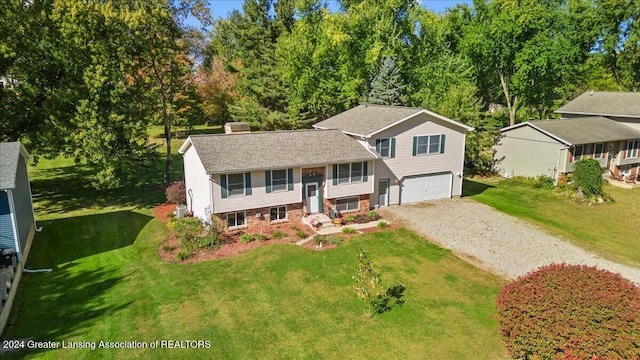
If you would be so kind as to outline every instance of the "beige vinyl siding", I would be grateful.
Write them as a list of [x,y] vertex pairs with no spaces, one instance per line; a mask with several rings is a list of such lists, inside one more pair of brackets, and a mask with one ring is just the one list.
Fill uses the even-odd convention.
[[[383,158],[384,166],[377,166],[380,170],[376,172],[376,178],[390,178],[390,204],[399,204],[399,189],[393,178],[400,179],[409,176],[434,173],[449,172],[453,174],[453,183],[452,196],[460,196],[462,191],[462,180],[465,144],[465,130],[448,123],[425,114],[420,114],[408,120],[374,135],[370,140],[370,146],[375,147],[376,139],[395,138],[395,158]],[[445,150],[443,154],[420,155],[413,156],[413,136],[438,135],[445,134]],[[395,176],[389,176],[387,169]],[[377,204],[377,198],[372,200]]]
[[529,126],[525,125],[520,127],[503,132],[503,136],[495,147],[495,158],[497,162],[496,169],[501,175],[516,176],[535,176],[544,175],[554,177],[554,167],[557,165],[560,172],[565,172],[568,165],[568,152],[560,152],[566,146],[557,140]]
[[378,205],[378,184],[379,180],[384,179],[389,179],[389,205],[399,205],[400,191],[399,180],[391,170],[386,164],[383,160],[377,160],[375,166],[376,183],[375,184],[375,193],[371,197],[370,202],[372,206]]
[[301,171],[299,167],[293,169],[293,178],[294,190],[276,191],[267,193],[265,183],[265,171],[251,171],[251,179],[252,195],[229,196],[223,199],[221,194],[220,179],[221,175],[217,174],[212,176],[213,179],[211,187],[213,196],[214,213],[222,213],[275,206],[302,202],[301,177]]
[[347,197],[363,194],[371,194],[374,190],[374,184],[377,180],[374,176],[374,166],[373,161],[367,161],[367,181],[333,185],[333,164],[327,166],[326,171],[326,187],[324,195],[327,199]]
[[[195,147],[191,146],[184,154],[185,185],[187,192],[187,209],[194,212],[194,216],[204,219],[208,218],[211,213],[207,213],[206,208],[211,209],[211,191],[209,176],[206,172],[196,151]],[[191,190],[191,197],[188,190]]]
[[[634,165],[640,162],[640,156],[638,156],[630,158],[626,157],[628,142],[626,141],[622,141],[619,143],[619,147],[620,151],[618,153],[615,164],[619,166],[632,165]],[[633,141],[635,140],[630,140]]]

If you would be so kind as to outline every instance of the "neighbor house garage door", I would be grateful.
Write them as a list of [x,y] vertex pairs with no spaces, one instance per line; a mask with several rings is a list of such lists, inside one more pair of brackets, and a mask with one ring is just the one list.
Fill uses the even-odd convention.
[[412,203],[427,200],[446,198],[451,198],[452,180],[452,173],[439,173],[437,174],[430,174],[406,178],[402,181],[401,194],[401,204]]

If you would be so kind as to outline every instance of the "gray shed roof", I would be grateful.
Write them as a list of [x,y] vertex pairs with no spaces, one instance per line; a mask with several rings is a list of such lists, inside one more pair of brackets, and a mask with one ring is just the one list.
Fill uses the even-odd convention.
[[5,143],[0,143],[0,189],[14,189],[16,185],[15,182],[17,171],[19,158],[22,154],[28,160],[28,154],[20,142],[7,142]]
[[589,92],[584,93],[558,109],[557,113],[561,113],[584,115],[597,115],[606,116],[629,117],[640,118],[640,92]]
[[194,146],[208,174],[225,173],[231,172],[319,165],[346,162],[372,160],[376,157],[356,140],[344,134],[338,130],[297,130],[293,131],[276,131],[233,134],[195,135],[190,136],[180,148],[180,153],[185,153],[190,145]]
[[568,145],[573,145],[625,140],[640,138],[640,132],[613,120],[598,116],[591,116],[568,119],[556,120],[547,120],[531,121],[519,124],[503,129],[503,131],[522,126],[527,124],[544,132],[562,142]]
[[443,116],[424,109],[418,108],[366,104],[358,106],[313,125],[317,128],[330,129],[338,129],[346,133],[368,137],[394,125],[402,122],[419,114],[423,113],[439,119],[468,131],[473,130],[472,128],[447,118]]

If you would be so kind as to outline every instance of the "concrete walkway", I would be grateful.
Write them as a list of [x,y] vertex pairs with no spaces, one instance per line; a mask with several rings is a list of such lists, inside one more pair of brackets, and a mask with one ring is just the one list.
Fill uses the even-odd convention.
[[383,221],[390,225],[390,222],[386,220],[379,220],[373,221],[367,223],[357,224],[353,224],[345,225],[337,227],[334,226],[330,227],[324,227],[318,230],[319,231],[313,230],[314,234],[295,243],[298,245],[303,245],[310,241],[312,241],[316,235],[328,235],[342,233],[342,229],[346,227],[351,228],[358,230],[369,228],[377,227],[379,222]]

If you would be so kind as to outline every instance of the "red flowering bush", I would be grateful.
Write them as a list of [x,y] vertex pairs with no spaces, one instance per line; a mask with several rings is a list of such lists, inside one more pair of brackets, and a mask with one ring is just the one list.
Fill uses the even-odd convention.
[[177,181],[168,186],[165,192],[168,202],[178,204],[178,205],[182,204],[186,204],[186,189],[184,181]]
[[541,268],[517,279],[502,287],[496,302],[501,333],[508,349],[514,358],[571,359],[640,359],[640,290],[635,284],[619,275],[593,267],[561,264],[553,264]]

